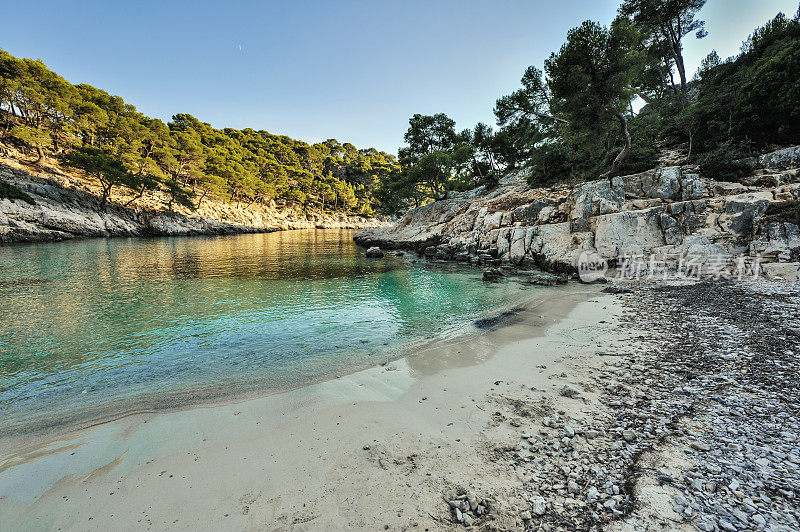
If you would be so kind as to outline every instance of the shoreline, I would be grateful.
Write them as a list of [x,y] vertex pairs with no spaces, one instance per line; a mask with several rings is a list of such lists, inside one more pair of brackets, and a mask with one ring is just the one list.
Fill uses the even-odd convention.
[[605,293],[596,285],[559,289],[498,327],[460,342],[439,345],[387,364],[282,394],[232,404],[126,418],[7,456],[0,472],[0,522],[16,528],[109,529],[120,528],[314,530],[320,529],[467,530],[679,530],[683,531],[794,530],[800,526],[800,388],[795,377],[800,369],[800,288],[794,283],[749,281],[735,282],[660,283],[639,281],[617,295]]
[[0,178],[24,190],[36,203],[32,206],[22,200],[0,199],[0,246],[11,246],[92,238],[113,238],[136,237],[149,238],[169,236],[225,236],[243,234],[259,234],[290,230],[327,229],[350,229],[361,230],[389,225],[390,219],[377,216],[368,217],[340,212],[311,211],[303,213],[292,208],[264,207],[253,209],[209,200],[195,211],[181,208],[177,211],[168,211],[143,199],[133,207],[123,202],[124,198],[119,196],[105,206],[101,206],[96,186],[74,176],[54,169],[24,169],[13,159],[0,156]]
[[[4,442],[14,447],[37,445],[44,441],[53,440],[132,416],[149,415],[177,412],[194,408],[210,408],[245,402],[280,394],[284,394],[386,365],[401,359],[421,354],[433,348],[464,342],[510,324],[529,306],[538,304],[552,297],[550,290],[538,287],[529,294],[520,295],[517,300],[493,308],[491,312],[473,322],[466,322],[459,327],[444,330],[434,337],[422,337],[406,340],[402,344],[389,348],[373,361],[362,363],[340,371],[314,377],[300,384],[265,389],[264,382],[240,383],[231,389],[223,385],[197,387],[171,391],[151,396],[139,395],[118,399],[114,404],[92,405],[92,415],[80,414],[73,411],[59,412],[59,421],[30,421],[23,425],[0,426],[0,448]],[[196,235],[222,237],[231,235]]]
[[[0,478],[4,493],[0,497],[0,515],[5,515],[4,521],[14,516],[13,508],[21,503],[12,503],[8,488],[14,484],[10,477],[31,479],[23,470],[33,467],[44,478],[42,461],[51,464],[50,485],[39,485],[40,495],[29,491],[28,498],[38,499],[34,506],[41,506],[53,501],[52,493],[79,477],[93,477],[98,469],[111,466],[109,473],[135,470],[147,464],[149,460],[169,460],[169,456],[158,458],[140,456],[137,464],[123,452],[116,452],[125,441],[129,444],[158,425],[170,419],[178,425],[208,426],[199,419],[216,418],[224,413],[245,420],[237,414],[246,411],[254,416],[255,424],[240,434],[240,438],[258,437],[275,440],[261,430],[262,423],[279,431],[295,423],[307,423],[326,410],[346,409],[351,400],[368,415],[380,405],[396,405],[407,400],[412,390],[435,380],[444,373],[463,371],[475,372],[496,358],[497,354],[491,351],[521,342],[535,330],[533,340],[542,339],[552,324],[534,323],[541,320],[536,312],[554,313],[561,316],[555,323],[562,323],[566,308],[553,301],[565,298],[572,301],[568,308],[598,290],[581,287],[578,292],[567,290],[548,291],[548,295],[512,319],[484,333],[472,335],[464,340],[435,345],[393,362],[290,391],[258,398],[218,405],[202,405],[187,409],[151,414],[136,414],[81,430],[51,445],[43,444],[6,459]],[[66,448],[73,452],[73,444],[79,449],[92,449],[90,462],[66,475],[70,454],[57,450]],[[274,414],[264,414],[265,405],[281,405],[283,411],[279,418],[291,415],[298,419],[284,426]],[[161,427],[167,432],[157,436],[152,434],[138,441],[159,441],[169,433],[171,440],[189,436],[176,429]],[[453,360],[460,349],[469,352],[469,361],[462,356]],[[100,526],[101,519],[95,518],[90,526]],[[222,438],[219,444],[224,446],[225,439],[218,432],[215,437]],[[75,521],[74,526],[86,526],[81,521]],[[214,429],[209,429],[205,442]],[[120,441],[120,433],[128,436]],[[361,452],[362,445],[353,447]],[[196,441],[189,448],[199,445]]]

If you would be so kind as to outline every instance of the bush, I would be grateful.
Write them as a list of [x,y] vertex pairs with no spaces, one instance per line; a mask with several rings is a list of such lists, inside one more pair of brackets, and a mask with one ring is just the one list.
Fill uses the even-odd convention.
[[[656,113],[643,113],[629,120],[629,130],[632,141],[631,151],[622,162],[619,169],[619,175],[629,175],[645,171],[654,168],[658,163],[658,152],[655,143],[663,123]],[[610,167],[613,157],[616,157],[616,153],[612,151],[606,164]]]
[[568,181],[572,175],[573,171],[572,149],[565,141],[557,141],[543,144],[534,149],[528,164],[530,172],[527,178],[528,184],[533,187],[546,186],[555,183]]
[[19,199],[32,205],[36,204],[33,198],[21,189],[3,180],[0,180],[0,199],[5,199],[14,200]]
[[752,164],[743,158],[741,152],[728,143],[724,143],[714,150],[703,154],[698,159],[701,176],[720,181],[737,181],[751,173],[753,169]]

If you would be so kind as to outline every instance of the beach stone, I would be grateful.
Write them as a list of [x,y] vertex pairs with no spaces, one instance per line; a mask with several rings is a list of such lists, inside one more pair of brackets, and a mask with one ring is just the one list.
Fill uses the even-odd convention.
[[560,395],[565,397],[572,398],[578,397],[581,393],[580,391],[566,384],[560,391]]
[[378,247],[371,247],[366,251],[365,256],[369,258],[383,258],[384,256],[384,252]]
[[535,514],[540,516],[546,514],[546,502],[544,498],[540,496],[531,497],[532,507],[532,512]]

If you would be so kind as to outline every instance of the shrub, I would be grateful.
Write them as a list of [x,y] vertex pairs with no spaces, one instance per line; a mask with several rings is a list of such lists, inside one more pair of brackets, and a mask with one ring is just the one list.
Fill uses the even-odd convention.
[[0,180],[0,199],[5,199],[14,200],[19,199],[32,205],[36,204],[33,198],[21,189],[3,180]]
[[704,177],[720,181],[737,181],[751,173],[753,169],[752,164],[743,158],[741,152],[733,147],[730,143],[724,143],[712,151],[702,154],[698,159],[700,170],[700,174]]

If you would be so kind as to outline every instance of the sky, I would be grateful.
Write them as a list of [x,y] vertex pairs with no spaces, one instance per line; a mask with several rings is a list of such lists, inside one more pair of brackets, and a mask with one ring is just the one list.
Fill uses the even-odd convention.
[[[28,0],[4,5],[0,46],[15,56],[37,58],[73,83],[87,83],[122,97],[145,114],[167,120],[176,113],[189,113],[216,127],[263,129],[312,143],[330,138],[396,153],[411,115],[443,112],[455,119],[459,130],[483,122],[494,125],[493,106],[497,98],[516,89],[527,65],[539,65],[564,42],[567,31],[588,18],[608,24],[615,15],[619,0],[488,0],[242,1],[98,1]],[[708,37],[702,40],[688,39],[685,48],[687,72],[694,72],[702,58],[715,48],[721,57],[733,56],[753,29],[782,11],[793,16],[799,6],[797,0],[709,0],[700,17],[707,21]]]

